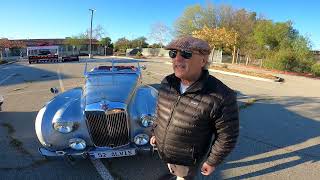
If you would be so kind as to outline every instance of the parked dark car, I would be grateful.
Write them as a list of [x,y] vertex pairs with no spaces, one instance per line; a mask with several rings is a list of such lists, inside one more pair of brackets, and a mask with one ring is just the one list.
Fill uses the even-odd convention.
[[62,58],[62,62],[78,61],[79,61],[79,56],[77,55],[71,55],[69,56],[63,56]]
[[85,53],[79,53],[78,56],[89,56],[89,54]]
[[44,51],[40,51],[38,55],[50,55],[52,53],[48,50],[42,50]]

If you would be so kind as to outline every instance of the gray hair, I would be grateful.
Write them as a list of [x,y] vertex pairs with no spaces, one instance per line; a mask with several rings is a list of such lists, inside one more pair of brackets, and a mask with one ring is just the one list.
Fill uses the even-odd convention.
[[204,57],[206,61],[206,63],[204,67],[203,68],[204,70],[208,70],[212,62],[212,61],[209,57],[211,56],[209,55],[204,55]]

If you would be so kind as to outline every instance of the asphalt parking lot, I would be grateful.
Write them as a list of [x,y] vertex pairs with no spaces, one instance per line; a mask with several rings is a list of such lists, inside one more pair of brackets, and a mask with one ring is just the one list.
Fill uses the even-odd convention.
[[[237,146],[225,162],[216,171],[213,176],[207,178],[199,177],[198,179],[317,179],[320,175],[320,130],[320,81],[303,77],[280,75],[285,79],[285,83],[279,83],[265,82],[214,73],[212,74],[237,91],[240,110],[241,131]],[[147,180],[154,179],[167,172],[165,165],[155,156],[148,155],[113,159],[90,160],[81,160],[71,163],[63,159],[51,159],[47,160],[40,156],[38,152],[39,143],[34,130],[34,123],[37,112],[45,103],[53,97],[49,90],[52,87],[56,87],[63,91],[76,87],[81,87],[84,82],[83,73],[84,63],[30,64],[23,61],[0,67],[0,95],[4,95],[5,101],[0,117],[0,179],[106,179],[106,169],[114,179]],[[147,59],[140,63],[147,65],[147,69],[143,73],[143,83],[157,87],[163,77],[172,72],[171,66],[162,59]]]

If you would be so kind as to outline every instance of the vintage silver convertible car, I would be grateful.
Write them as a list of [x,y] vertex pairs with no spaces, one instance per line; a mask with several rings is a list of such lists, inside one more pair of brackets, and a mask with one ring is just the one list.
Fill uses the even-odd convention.
[[[153,149],[149,144],[150,132],[155,116],[155,111],[157,94],[157,90],[150,86],[142,84],[141,75],[141,70],[146,67],[140,66],[138,60],[114,60],[111,62],[106,62],[102,65],[93,63],[86,63],[84,74],[85,76],[85,83],[83,88],[75,88],[59,94],[47,103],[38,113],[35,123],[35,129],[38,138],[43,147],[39,147],[39,152],[44,156],[61,156],[72,157],[76,156],[100,158],[107,158],[136,155],[140,151],[149,151]],[[87,68],[90,64],[94,68]]]

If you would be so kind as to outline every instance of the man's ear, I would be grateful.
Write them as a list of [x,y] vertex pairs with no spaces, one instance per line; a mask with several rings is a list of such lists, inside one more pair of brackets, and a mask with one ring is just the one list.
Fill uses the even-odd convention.
[[202,62],[203,68],[205,66],[208,60],[208,56],[203,56],[201,60],[202,60]]

